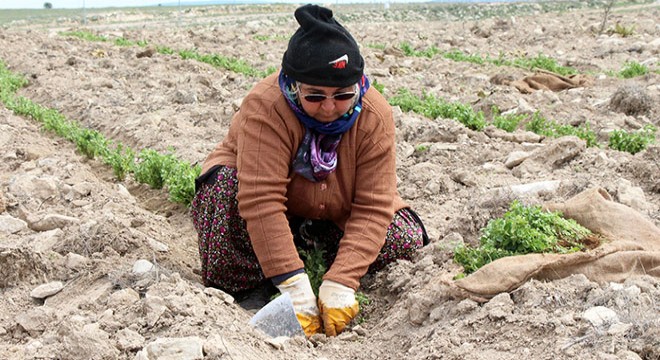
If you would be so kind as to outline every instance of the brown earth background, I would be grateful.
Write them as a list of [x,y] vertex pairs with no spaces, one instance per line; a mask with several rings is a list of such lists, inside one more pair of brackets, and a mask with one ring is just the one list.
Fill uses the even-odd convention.
[[[399,191],[424,220],[432,242],[413,261],[394,264],[375,276],[366,276],[361,289],[371,300],[350,330],[335,338],[273,340],[247,325],[252,313],[219,291],[204,288],[200,281],[196,236],[186,207],[169,202],[166,190],[154,190],[129,178],[117,182],[110,168],[77,152],[75,145],[42,129],[38,121],[0,109],[0,359],[318,359],[660,359],[660,280],[647,275],[632,277],[622,283],[595,283],[580,274],[550,282],[532,281],[483,303],[448,296],[438,284],[438,279],[451,279],[460,269],[452,260],[452,248],[461,242],[475,244],[488,220],[502,215],[514,198],[531,205],[564,200],[595,186],[660,225],[660,147],[657,143],[634,155],[607,147],[608,135],[615,130],[636,131],[649,124],[660,127],[660,3],[652,2],[616,4],[606,16],[606,1],[499,4],[328,5],[360,43],[370,79],[382,85],[387,99],[403,88],[471,106],[492,121],[492,106],[509,113],[530,114],[537,112],[558,123],[578,126],[589,123],[601,146],[589,147],[577,137],[546,138],[523,129],[508,133],[491,126],[476,132],[451,119],[432,119],[396,108]],[[78,14],[41,15],[4,23],[0,29],[0,59],[10,71],[24,76],[30,82],[17,93],[136,150],[171,151],[182,160],[198,164],[225,134],[241,99],[260,78],[154,51],[157,45],[240,59],[259,71],[278,67],[289,37],[297,27],[292,14],[296,4],[182,8],[88,10],[85,25]],[[507,58],[542,54],[576,70],[588,81],[569,90],[523,93],[510,83],[535,73],[532,69],[455,61],[442,57],[407,57],[401,49],[403,41],[420,51],[431,48]],[[103,37],[148,41],[149,47],[125,46],[62,35],[63,31],[84,30]],[[615,75],[631,60],[649,67],[649,74],[626,80]],[[617,24],[634,29],[626,38],[612,31]]]

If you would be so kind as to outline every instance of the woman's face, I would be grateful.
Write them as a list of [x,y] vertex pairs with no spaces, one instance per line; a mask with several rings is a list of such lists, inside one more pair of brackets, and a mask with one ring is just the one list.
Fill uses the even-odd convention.
[[[357,95],[357,86],[353,85],[352,86],[339,88],[335,87],[329,87],[305,84],[300,83],[298,87],[298,94],[302,107],[307,114],[320,122],[326,123],[334,121],[349,111],[352,106]],[[317,102],[311,101],[315,97],[312,95],[326,95],[325,99]],[[333,99],[333,95],[339,95],[339,97]],[[321,100],[322,96],[316,98]],[[354,96],[349,96],[351,92]]]

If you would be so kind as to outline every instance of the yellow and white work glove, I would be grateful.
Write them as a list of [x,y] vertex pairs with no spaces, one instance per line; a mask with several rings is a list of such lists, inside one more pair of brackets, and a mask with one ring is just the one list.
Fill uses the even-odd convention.
[[359,312],[359,305],[355,297],[355,291],[351,288],[330,280],[324,280],[319,289],[319,297],[318,302],[326,336],[335,336],[343,331],[345,328]]
[[282,294],[289,293],[295,310],[296,316],[304,331],[307,337],[321,332],[321,320],[319,314],[316,297],[312,290],[308,275],[304,272],[293,276],[276,286]]

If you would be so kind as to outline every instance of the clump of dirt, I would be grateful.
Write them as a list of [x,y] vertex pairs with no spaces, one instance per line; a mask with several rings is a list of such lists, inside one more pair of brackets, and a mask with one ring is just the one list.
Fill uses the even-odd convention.
[[645,114],[652,108],[653,100],[651,97],[642,87],[637,84],[627,84],[618,88],[610,100],[610,107],[615,111],[628,115],[640,115]]

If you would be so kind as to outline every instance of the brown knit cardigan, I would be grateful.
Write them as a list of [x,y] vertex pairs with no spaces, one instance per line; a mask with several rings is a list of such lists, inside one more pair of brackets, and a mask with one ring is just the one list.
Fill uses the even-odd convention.
[[344,231],[336,258],[324,278],[338,282],[355,289],[384,244],[387,227],[391,223],[394,212],[407,206],[397,193],[395,166],[395,128],[390,106],[377,90],[370,88],[363,98],[363,109],[355,123],[343,136],[338,147],[338,165],[336,171],[321,182],[312,182],[292,171],[291,163],[304,136],[305,129],[286,102],[274,74],[259,82],[244,99],[240,110],[234,116],[228,134],[206,159],[203,165],[202,173],[219,164],[237,168],[239,185],[237,198],[241,217],[245,219],[253,248],[266,277],[272,277],[299,269],[304,266],[296,251],[287,218],[288,214],[313,219],[331,220]]

